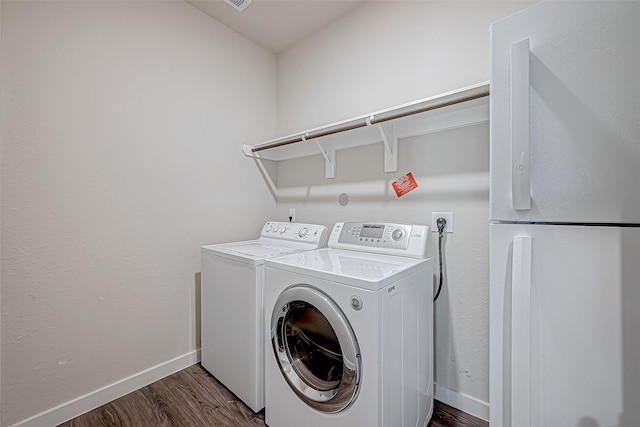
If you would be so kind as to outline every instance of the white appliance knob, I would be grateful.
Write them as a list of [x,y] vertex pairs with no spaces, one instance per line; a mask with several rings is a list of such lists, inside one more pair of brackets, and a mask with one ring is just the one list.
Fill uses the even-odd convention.
[[308,233],[308,229],[307,227],[303,227],[303,228],[299,230],[299,236],[302,237],[306,236]]
[[272,227],[270,224],[268,224],[265,229],[266,233],[267,232],[271,231]]
[[358,296],[354,295],[350,297],[350,304],[353,309],[357,311],[360,311],[363,307],[363,302],[361,298]]
[[282,227],[281,231],[280,229],[280,234],[284,234],[285,233],[287,229],[286,227]]
[[278,231],[279,230],[279,226],[277,225],[276,224],[273,228],[273,231],[274,233]]
[[396,241],[397,241],[401,240],[404,236],[405,234],[404,230],[400,229],[397,229],[393,231],[392,235],[392,239]]

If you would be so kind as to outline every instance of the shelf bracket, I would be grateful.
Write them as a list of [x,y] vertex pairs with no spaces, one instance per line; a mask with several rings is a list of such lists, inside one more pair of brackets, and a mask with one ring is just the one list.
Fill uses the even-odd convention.
[[277,199],[277,187],[271,176],[269,172],[266,168],[261,157],[257,154],[252,152],[252,146],[245,144],[242,145],[242,150],[245,156],[252,158],[258,167],[261,174],[265,180],[272,195],[275,201]]
[[335,158],[336,150],[332,148],[330,144],[325,143],[325,147],[320,143],[318,139],[314,139],[314,141],[317,145],[320,151],[325,159],[325,178],[329,179],[330,178],[335,178]]
[[397,151],[398,141],[393,131],[393,125],[389,123],[381,123],[377,125],[385,147],[384,158],[384,172],[397,172]]
[[253,146],[247,144],[243,144],[242,147],[242,151],[245,156],[250,157],[256,157],[252,151]]

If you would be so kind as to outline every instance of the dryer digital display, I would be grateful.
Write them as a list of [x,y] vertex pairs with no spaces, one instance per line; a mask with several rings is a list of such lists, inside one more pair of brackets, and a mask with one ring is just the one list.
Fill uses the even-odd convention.
[[383,237],[385,226],[383,225],[363,224],[360,232],[358,236],[365,238],[370,238],[379,239]]

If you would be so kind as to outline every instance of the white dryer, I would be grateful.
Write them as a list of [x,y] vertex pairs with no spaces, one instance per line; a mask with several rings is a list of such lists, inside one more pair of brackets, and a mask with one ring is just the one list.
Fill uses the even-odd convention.
[[425,226],[377,223],[338,223],[332,230],[327,248],[270,259],[265,261],[265,421],[269,427],[405,427],[426,426],[431,418],[433,407],[433,259],[425,257],[430,230]]
[[256,413],[264,407],[263,291],[264,281],[264,262],[266,258],[320,248],[327,244],[327,227],[320,225],[271,221],[265,224],[258,239],[254,240],[203,246],[201,252],[201,364],[206,369]]

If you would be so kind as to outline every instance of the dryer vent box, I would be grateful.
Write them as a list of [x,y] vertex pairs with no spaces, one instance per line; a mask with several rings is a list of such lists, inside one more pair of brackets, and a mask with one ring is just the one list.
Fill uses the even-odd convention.
[[251,4],[252,0],[224,0],[225,2],[237,10],[241,12],[250,4]]

